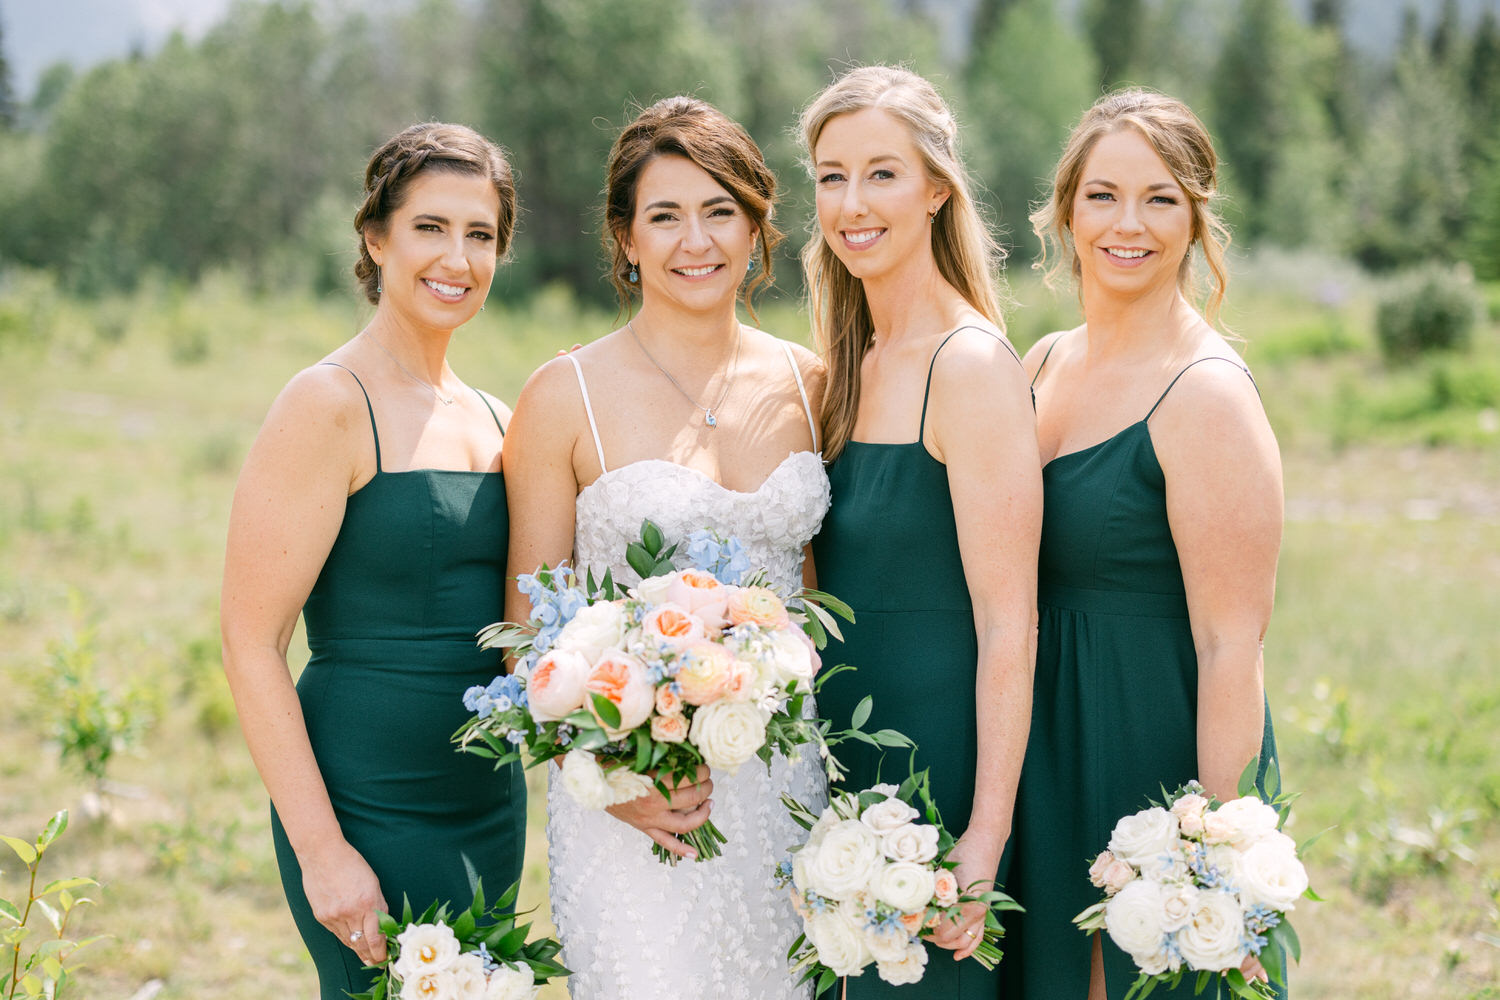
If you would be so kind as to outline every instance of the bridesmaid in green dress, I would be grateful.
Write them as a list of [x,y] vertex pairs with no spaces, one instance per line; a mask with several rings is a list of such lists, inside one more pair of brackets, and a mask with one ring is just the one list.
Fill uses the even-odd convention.
[[[1039,634],[1032,727],[1016,808],[1010,887],[1028,908],[1014,917],[1004,972],[1009,996],[1120,1000],[1136,977],[1135,964],[1104,935],[1084,936],[1070,919],[1100,897],[1087,876],[1088,860],[1104,849],[1116,821],[1193,777],[1221,799],[1235,798],[1239,774],[1259,755],[1262,784],[1275,751],[1263,688],[1262,641],[1271,613],[1282,518],[1281,471],[1276,443],[1245,365],[1213,325],[1225,289],[1224,229],[1212,211],[1216,161],[1207,131],[1180,101],[1136,89],[1106,96],[1084,116],[1065,149],[1050,198],[1032,218],[1037,232],[1056,250],[1052,273],[1068,268],[1078,281],[1085,323],[1037,342],[1025,359],[1036,393],[1046,503],[1039,572]],[[1196,246],[1213,276],[1205,317],[1190,301],[1190,259]],[[1190,995],[1195,976],[1176,992]]]
[[[819,584],[852,604],[857,622],[844,627],[845,643],[825,652],[825,662],[856,664],[857,671],[830,679],[819,696],[822,713],[843,728],[863,696],[874,695],[870,727],[900,729],[919,745],[917,768],[928,768],[944,824],[961,838],[955,848],[961,885],[994,882],[1006,842],[1029,720],[1035,613],[1035,569],[1042,510],[1039,463],[1031,402],[1019,359],[1003,336],[992,265],[999,255],[974,206],[957,152],[955,119],[928,81],[904,70],[867,66],[848,73],[816,98],[802,116],[803,133],[815,174],[819,230],[804,252],[816,332],[829,372],[822,413],[833,503],[813,546]],[[969,960],[982,929],[983,907],[968,906],[961,922],[937,927],[919,995],[994,998],[998,975]],[[839,752],[851,769],[845,785],[855,790],[906,776],[907,756],[899,750],[885,760],[846,745]],[[847,997],[906,996],[870,970],[847,981]]]
[[[520,876],[526,800],[521,774],[455,753],[449,737],[467,715],[463,692],[504,670],[497,654],[475,648],[475,631],[501,617],[508,532],[500,456],[508,409],[458,380],[445,359],[452,332],[480,310],[512,233],[516,206],[511,171],[498,147],[462,125],[425,124],[405,129],[376,152],[366,171],[365,198],[354,221],[361,238],[356,274],[375,311],[367,327],[323,361],[295,376],[277,398],[248,456],[236,490],[230,522],[221,610],[225,668],[252,756],[271,796],[274,839],[287,901],[318,970],[323,1000],[367,989],[373,977],[361,967],[386,957],[376,913],[445,900],[466,908],[479,878],[494,895]],[[294,688],[285,655],[300,609],[305,618],[311,658]]]

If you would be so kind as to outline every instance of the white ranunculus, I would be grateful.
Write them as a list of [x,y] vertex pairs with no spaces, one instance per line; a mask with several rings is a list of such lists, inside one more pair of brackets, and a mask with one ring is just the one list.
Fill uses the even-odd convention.
[[1279,816],[1275,809],[1254,796],[1246,796],[1227,802],[1214,811],[1214,816],[1219,822],[1227,825],[1231,833],[1223,840],[1241,851],[1245,850],[1262,838],[1277,831]]
[[453,973],[450,968],[424,970],[403,981],[399,996],[400,1000],[459,1000]]
[[529,1000],[537,994],[538,989],[535,985],[534,973],[530,966],[522,962],[517,966],[503,965],[490,972],[484,1000]]
[[842,899],[867,888],[880,862],[880,844],[875,834],[859,820],[844,820],[828,831],[820,843],[816,855],[807,863],[813,890],[827,897]]
[[916,809],[900,799],[892,797],[879,802],[865,809],[860,818],[868,826],[878,834],[883,835],[917,819],[919,814]]
[[872,959],[865,942],[863,933],[838,910],[834,909],[815,914],[806,923],[807,938],[817,952],[818,960],[841,976],[858,975]]
[[1132,960],[1141,971],[1151,975],[1155,975],[1169,971],[1175,971],[1181,964],[1180,958],[1163,948],[1152,954],[1132,956]]
[[1180,929],[1188,923],[1195,911],[1200,890],[1190,883],[1170,886],[1164,886],[1161,893],[1162,923],[1163,930],[1169,934]]
[[414,977],[421,972],[447,969],[460,954],[460,946],[451,929],[444,923],[440,921],[429,924],[411,924],[396,937],[400,955],[391,968],[397,978],[404,981]]
[[628,767],[620,766],[605,770],[604,775],[611,792],[611,806],[634,800],[655,790],[652,779],[646,775],[633,772]]
[[910,912],[925,908],[935,893],[935,881],[932,871],[924,865],[913,862],[897,861],[885,865],[878,870],[871,882],[871,890],[877,898],[904,912]]
[[894,861],[907,861],[925,863],[936,857],[939,836],[937,827],[923,823],[908,823],[882,834],[881,842],[882,850],[888,858]]
[[1274,832],[1255,843],[1241,855],[1237,883],[1242,901],[1247,905],[1261,904],[1278,911],[1290,911],[1308,888],[1309,880],[1305,868],[1296,855],[1296,846],[1291,837],[1279,832]]
[[449,973],[452,978],[454,993],[458,1000],[485,1000],[486,980],[483,958],[477,953],[470,952],[459,955],[450,968]]
[[1114,856],[1138,867],[1146,860],[1175,848],[1179,833],[1177,817],[1161,807],[1154,807],[1125,817],[1116,824],[1107,847]]
[[785,686],[795,682],[799,691],[807,692],[816,671],[808,647],[789,627],[778,629],[769,635],[774,676],[778,684]]
[[667,594],[676,578],[676,573],[643,579],[638,585],[631,590],[631,594],[639,600],[650,605],[658,605],[667,601]]
[[699,708],[694,715],[689,732],[689,738],[711,768],[734,774],[740,766],[754,757],[766,740],[766,720],[762,711],[754,704],[725,700],[720,700]]
[[603,810],[613,803],[614,791],[592,753],[584,750],[572,750],[564,756],[560,777],[564,788],[573,799],[586,809]]
[[877,964],[877,971],[881,979],[894,985],[903,985],[916,983],[923,977],[928,959],[927,950],[920,941],[909,941],[903,959],[898,962],[882,962]]
[[865,945],[873,959],[878,963],[889,962],[899,962],[904,958],[910,936],[900,924],[882,926],[866,926],[863,931]]
[[1246,954],[1244,924],[1240,907],[1233,893],[1221,890],[1200,891],[1196,906],[1188,923],[1177,932],[1176,942],[1184,960],[1194,970],[1222,971],[1238,967]]
[[572,650],[584,654],[592,663],[604,650],[622,646],[626,630],[626,621],[621,608],[616,603],[601,601],[582,608],[560,631],[555,644],[556,648]]
[[1140,966],[1143,958],[1156,954],[1162,950],[1166,935],[1162,925],[1161,887],[1153,882],[1138,879],[1126,885],[1106,902],[1105,915],[1106,927],[1111,939]]

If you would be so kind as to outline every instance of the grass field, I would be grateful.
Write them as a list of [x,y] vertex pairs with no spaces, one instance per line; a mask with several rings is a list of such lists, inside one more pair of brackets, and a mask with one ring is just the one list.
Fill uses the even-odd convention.
[[[288,376],[360,328],[363,310],[307,300],[252,301],[232,282],[214,279],[188,292],[161,286],[124,299],[85,304],[60,299],[45,278],[15,275],[0,285],[0,769],[0,833],[31,838],[55,809],[70,808],[74,822],[48,859],[48,877],[89,873],[104,883],[80,931],[108,936],[79,975],[75,997],[243,1000],[311,995],[315,978],[283,904],[266,828],[266,800],[240,737],[218,663],[217,598],[227,506],[238,465],[269,401]],[[1288,785],[1305,793],[1292,818],[1298,839],[1330,827],[1309,855],[1315,885],[1328,901],[1297,911],[1306,956],[1294,982],[1301,998],[1500,998],[1500,640],[1495,595],[1500,592],[1500,332],[1492,319],[1469,354],[1386,369],[1373,351],[1368,287],[1352,276],[1336,302],[1293,263],[1249,272],[1231,322],[1243,335],[1285,453],[1288,511],[1276,615],[1267,644],[1267,677]],[[544,292],[524,312],[491,307],[455,339],[454,367],[471,381],[512,400],[528,371],[559,348],[607,330],[613,317],[578,309],[565,293]],[[108,763],[103,786],[83,775],[57,736],[71,719],[102,718],[132,738]],[[523,905],[544,905],[544,854],[536,795]],[[1023,343],[1070,314],[1065,302],[1020,309],[1013,328]],[[793,335],[806,325],[791,307],[776,307],[761,317],[770,329]],[[3,859],[0,896],[16,897],[16,863]],[[1045,301],[1029,283],[1015,292],[1022,303]],[[103,815],[84,815],[102,788]]]

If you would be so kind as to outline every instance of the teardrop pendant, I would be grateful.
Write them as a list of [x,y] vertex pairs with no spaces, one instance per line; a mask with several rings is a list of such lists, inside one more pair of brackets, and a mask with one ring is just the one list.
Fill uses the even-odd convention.
[[705,411],[705,423],[711,428],[716,428],[718,422],[711,410]]

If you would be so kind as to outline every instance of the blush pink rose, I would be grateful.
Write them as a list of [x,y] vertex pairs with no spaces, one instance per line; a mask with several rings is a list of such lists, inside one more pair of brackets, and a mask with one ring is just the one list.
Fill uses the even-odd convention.
[[554,721],[563,718],[584,706],[590,664],[582,654],[571,651],[554,649],[541,656],[533,667],[527,683],[527,690],[532,718],[538,722]]
[[680,695],[672,689],[672,685],[666,684],[656,688],[655,695],[655,708],[657,713],[664,716],[681,715],[684,709],[684,703]]
[[951,869],[939,868],[934,874],[934,900],[938,906],[945,907],[953,906],[957,903],[959,895],[959,885],[956,875]]

